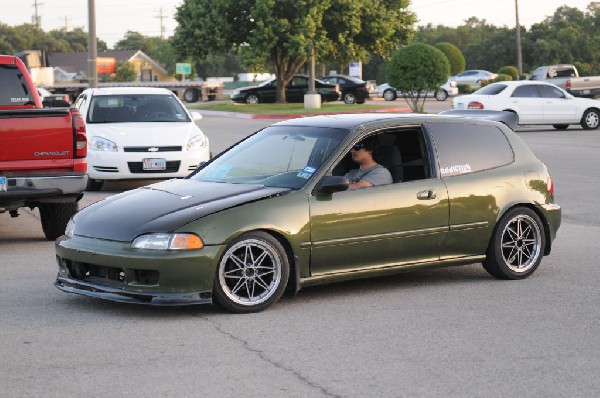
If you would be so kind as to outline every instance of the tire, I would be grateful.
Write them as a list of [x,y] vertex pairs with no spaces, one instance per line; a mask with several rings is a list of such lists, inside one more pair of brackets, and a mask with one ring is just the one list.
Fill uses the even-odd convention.
[[104,180],[100,180],[94,179],[88,177],[88,179],[85,190],[88,191],[98,191],[102,189],[104,182]]
[[600,124],[600,110],[591,108],[585,111],[581,120],[581,125],[583,129],[588,130],[597,129]]
[[568,129],[569,125],[567,124],[554,124],[553,127],[558,130],[564,130]]
[[65,233],[65,231],[67,224],[71,218],[78,210],[78,203],[47,203],[45,204],[40,204],[39,209],[42,227],[45,237],[49,240],[54,240]]
[[183,96],[184,100],[188,103],[197,102],[199,98],[199,94],[200,95],[198,90],[194,88],[185,88]]
[[344,93],[343,94],[343,101],[347,104],[352,104],[356,103],[357,99],[355,94],[351,92],[346,92]]
[[260,102],[260,98],[255,94],[248,94],[245,98],[245,103],[248,104],[259,104]]
[[448,92],[447,94],[446,90],[439,90],[441,91],[436,91],[434,95],[435,95],[436,100],[441,101],[445,101],[448,97]]
[[390,89],[386,89],[383,94],[383,98],[387,101],[395,101],[397,98],[397,94],[395,90]]
[[546,239],[543,225],[538,215],[530,209],[523,207],[517,207],[506,213],[496,226],[486,253],[486,259],[483,263],[484,269],[493,276],[500,279],[525,279],[538,268],[544,253]]
[[288,257],[285,250],[279,241],[269,234],[261,231],[256,231],[241,235],[230,244],[221,259],[217,268],[213,287],[215,301],[228,311],[236,313],[249,313],[262,311],[277,301],[283,293],[286,287],[290,270]]

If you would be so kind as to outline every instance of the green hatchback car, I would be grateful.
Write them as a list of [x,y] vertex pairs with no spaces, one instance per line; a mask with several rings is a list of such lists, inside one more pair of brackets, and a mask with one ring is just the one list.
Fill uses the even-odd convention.
[[[480,262],[492,276],[504,279],[524,279],[533,273],[550,250],[561,221],[561,208],[554,202],[553,181],[544,165],[512,130],[498,121],[442,115],[353,114],[309,117],[281,122],[258,131],[206,163],[185,179],[169,180],[116,195],[83,209],[72,218],[64,235],[56,241],[56,256],[59,270],[55,286],[64,291],[114,301],[159,305],[184,305],[216,302],[227,310],[240,313],[261,311],[276,302],[286,290],[294,294],[302,287],[432,267],[452,266]],[[378,144],[374,159],[389,170],[393,183],[350,190],[345,174],[356,166],[351,159],[352,148],[367,137]]]

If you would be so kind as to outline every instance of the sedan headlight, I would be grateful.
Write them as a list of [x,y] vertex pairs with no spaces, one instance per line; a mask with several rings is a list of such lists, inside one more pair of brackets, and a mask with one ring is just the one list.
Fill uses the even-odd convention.
[[240,94],[240,90],[233,90],[230,95],[231,97],[235,97],[239,95]]
[[201,134],[193,137],[187,142],[186,146],[187,150],[196,150],[206,146],[207,142],[207,139],[205,135]]
[[173,234],[157,233],[155,234],[148,234],[137,237],[132,243],[132,247],[137,249],[158,250],[193,250],[200,249],[204,246],[201,238],[194,234],[188,233],[177,233]]
[[71,218],[68,223],[65,230],[65,234],[68,238],[72,238],[74,234],[75,224],[74,220]]
[[88,149],[92,150],[103,151],[110,151],[117,152],[118,148],[115,143],[107,139],[98,136],[94,136],[90,138],[89,147]]

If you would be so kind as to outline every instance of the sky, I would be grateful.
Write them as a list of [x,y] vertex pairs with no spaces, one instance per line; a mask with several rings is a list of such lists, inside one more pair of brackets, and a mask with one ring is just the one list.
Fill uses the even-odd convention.
[[[183,4],[183,0],[95,0],[96,13],[97,37],[107,43],[110,48],[123,37],[128,30],[135,31],[147,36],[160,36],[162,31],[165,38],[172,35],[177,24],[174,18],[177,5]],[[458,26],[471,16],[477,17],[497,26],[515,26],[515,0],[412,0],[410,9],[416,13],[420,25],[431,23],[435,25]],[[32,22],[36,2],[43,31],[48,31],[66,27],[70,30],[76,27],[82,27],[86,32],[88,28],[87,0],[0,0],[0,22],[10,26]],[[559,6],[566,4],[584,11],[591,0],[519,0],[519,19],[522,26],[529,27],[534,23],[542,21],[546,16],[552,15]]]

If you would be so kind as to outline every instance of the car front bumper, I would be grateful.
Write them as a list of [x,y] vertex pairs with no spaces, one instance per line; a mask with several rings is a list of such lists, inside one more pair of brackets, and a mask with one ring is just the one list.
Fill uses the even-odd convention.
[[57,240],[55,245],[58,270],[55,286],[62,291],[113,301],[163,306],[176,305],[206,304],[211,302],[213,283],[218,261],[222,252],[223,246],[206,246],[200,250],[188,251],[170,251],[140,250],[131,248],[130,243],[104,240],[77,236],[70,238],[63,236]]

